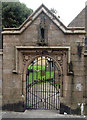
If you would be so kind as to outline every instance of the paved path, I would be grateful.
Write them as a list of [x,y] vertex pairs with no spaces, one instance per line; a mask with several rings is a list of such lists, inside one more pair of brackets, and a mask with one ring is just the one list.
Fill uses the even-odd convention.
[[[68,119],[73,120],[87,120],[87,118],[84,116],[80,116],[66,115],[62,115],[57,113],[57,111],[42,110],[26,110],[26,111],[22,113],[18,112],[2,112],[2,117],[3,119],[1,120],[7,120],[4,118],[54,118],[52,120],[56,119],[54,120],[56,120],[57,117],[57,120],[70,120]],[[6,119],[9,120],[11,119]]]

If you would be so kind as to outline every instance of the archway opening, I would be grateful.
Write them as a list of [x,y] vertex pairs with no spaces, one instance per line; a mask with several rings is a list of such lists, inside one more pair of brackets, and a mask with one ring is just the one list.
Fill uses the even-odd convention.
[[61,73],[60,69],[56,63],[52,58],[46,56],[42,56],[37,58],[36,58],[29,64],[26,75],[26,109],[45,109],[60,110],[60,87]]

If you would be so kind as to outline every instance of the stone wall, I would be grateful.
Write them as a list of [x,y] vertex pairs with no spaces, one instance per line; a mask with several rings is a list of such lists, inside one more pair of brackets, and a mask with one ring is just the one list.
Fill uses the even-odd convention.
[[[4,110],[6,108],[8,109],[10,105],[12,106],[10,110],[14,109],[18,110],[14,107],[16,106],[17,108],[18,104],[20,107],[23,107],[23,104],[26,100],[26,94],[24,98],[22,91],[23,87],[23,79],[24,69],[25,65],[23,59],[24,56],[23,56],[26,52],[28,55],[29,49],[28,50],[27,46],[39,46],[37,45],[38,35],[38,29],[37,31],[38,26],[40,23],[41,13],[33,22],[32,20],[32,24],[25,29],[21,34],[17,34],[12,35],[12,34],[3,35],[3,106]],[[80,104],[84,102],[83,96],[84,84],[85,79],[84,76],[84,49],[83,45],[84,41],[84,34],[65,34],[50,18],[46,16],[46,19],[48,23],[48,47],[56,46],[63,47],[69,47],[71,48],[70,52],[70,56],[68,56],[68,49],[67,52],[65,55],[63,62],[63,71],[63,97],[61,97],[61,103],[62,103],[66,106],[71,107],[71,109],[75,110],[79,107],[78,104],[79,102]],[[70,73],[68,72],[69,65],[68,61],[69,57],[73,67],[72,70],[74,72]],[[26,50],[22,49],[22,48],[18,50],[18,56],[16,56],[16,46],[26,46]],[[15,73],[12,71],[17,68],[14,67],[17,67],[19,72]],[[60,49],[60,51],[64,52],[64,49]],[[79,54],[78,49],[80,49],[81,50]],[[26,91],[26,86],[24,87],[25,91]],[[17,62],[17,66],[15,65],[16,63]],[[32,58],[32,54],[31,52],[31,56]],[[18,61],[14,61],[17,59]],[[34,47],[33,50],[35,50]],[[81,56],[80,54],[81,52]]]
[[2,50],[0,50],[0,109],[2,109]]

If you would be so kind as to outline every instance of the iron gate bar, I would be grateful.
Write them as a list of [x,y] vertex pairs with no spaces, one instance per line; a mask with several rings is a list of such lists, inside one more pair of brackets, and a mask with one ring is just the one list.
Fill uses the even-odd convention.
[[31,94],[41,99],[42,98],[32,93],[29,94]]
[[27,84],[27,78],[28,70],[27,68],[26,77],[26,109],[27,107],[27,87],[28,89]]
[[[55,62],[54,64],[54,93],[55,91]],[[55,103],[55,95],[54,97],[54,105]]]
[[[35,93],[35,86],[34,88],[34,95]],[[35,102],[35,95],[34,97],[34,104]],[[34,107],[35,109],[35,104]],[[33,69],[34,69],[34,68],[33,67]]]
[[[52,60],[52,59],[45,56],[41,56],[41,57],[35,59],[33,63],[33,60],[32,63],[30,65],[31,69],[32,67],[32,72],[28,70],[27,69],[26,78],[26,108],[36,109],[40,108],[40,104],[41,105],[43,109],[54,109],[52,108],[59,109],[60,107],[60,100],[59,102],[60,96],[60,87],[59,89],[60,81],[60,71],[57,66],[55,62],[53,61]],[[35,70],[37,71],[35,74]],[[33,66],[37,65],[36,66],[36,67]],[[38,85],[38,86],[35,85],[39,84]],[[47,61],[49,60],[50,62]],[[39,63],[39,68],[38,66]],[[39,81],[38,79],[39,77]]]
[[[51,91],[50,93],[57,93],[52,91]],[[42,91],[36,91],[39,92],[44,92]],[[44,91],[47,92],[49,91]]]
[[[61,107],[59,106],[60,104],[58,100],[58,109],[59,108]],[[59,99],[59,96],[60,92],[58,95],[58,99]]]
[[[28,84],[28,87],[29,88],[29,78],[30,71],[28,69],[28,77],[27,75],[28,79],[27,77]],[[28,105],[29,105],[29,100],[31,96],[29,96],[29,95],[28,93]],[[29,94],[29,89],[28,90],[28,91]]]
[[30,78],[29,80],[30,76],[29,78],[30,74],[30,72],[28,68],[29,73],[28,74],[29,79],[28,77],[28,95],[30,96],[28,100],[29,102],[28,107],[28,109],[30,104],[31,106],[31,96],[29,94],[30,89],[29,88],[30,80],[29,82]]
[[[46,57],[46,72],[47,72],[47,57]],[[47,88],[47,82],[46,82],[46,88]],[[48,94],[46,94],[46,92],[45,93],[46,96],[47,96]],[[47,105],[46,105],[46,109],[47,109]],[[46,76],[46,79],[47,79],[47,76]],[[47,103],[45,102],[45,104]],[[46,75],[47,75],[47,74]],[[46,98],[46,97],[45,98]]]
[[[47,97],[49,94],[49,90],[48,88]],[[47,105],[47,109],[49,109],[48,104]],[[49,67],[49,63],[48,62],[48,67]],[[47,81],[47,85],[48,87],[48,83]],[[49,101],[48,97],[47,100],[48,101]],[[49,68],[48,69],[49,72]],[[47,57],[47,59],[48,59],[48,58]]]
[[[58,98],[59,100],[60,90],[60,85],[59,83],[58,89],[59,95],[58,93]],[[59,101],[60,102],[58,99],[58,109],[59,108],[60,108],[59,104],[60,105]],[[60,80],[60,75],[58,76],[58,80]],[[60,71],[58,69],[59,75],[60,73]],[[60,84],[60,81],[59,82]]]
[[[46,87],[46,56],[45,58],[45,89]],[[46,97],[46,91],[45,93],[45,99]],[[45,103],[45,109],[46,107],[46,101]]]
[[[45,101],[46,103],[54,107],[55,109],[56,107],[51,104],[50,103]],[[41,103],[41,100],[36,103],[35,104],[35,105],[39,103],[40,101]],[[48,107],[48,109],[49,109],[49,108]]]
[[[49,61],[50,71],[49,69],[50,73],[50,80],[51,78],[51,63]],[[50,87],[49,89],[49,96],[50,94]],[[50,104],[50,100],[49,98],[49,102]],[[51,62],[51,57],[50,60]],[[50,110],[50,105],[49,108]]]
[[[49,103],[45,101],[46,103],[50,105],[54,108],[56,108],[56,107]],[[40,102],[42,101],[37,101],[39,102],[35,103],[35,105],[39,103]],[[36,109],[34,108],[29,108],[30,109]],[[48,107],[47,111],[49,109]],[[40,109],[40,108],[39,107],[39,109]],[[57,110],[58,110],[58,109],[57,108]],[[28,109],[28,108],[27,108],[27,109]]]
[[[51,96],[46,98],[45,100],[56,95],[58,92],[55,92],[57,93]],[[42,98],[32,93],[31,94],[33,95],[41,99],[42,99]],[[40,101],[36,103],[42,102]],[[47,101],[46,103],[48,103]],[[50,103],[49,102],[49,104],[50,104]]]
[[[57,73],[58,81],[59,79],[59,70],[56,66],[57,70],[58,74]],[[59,105],[57,102],[57,98],[56,100],[56,105],[57,107],[57,104],[59,109]],[[58,88],[55,89],[58,89],[58,94],[59,92],[59,86],[55,86]],[[59,93],[58,95],[58,101],[59,103]],[[58,82],[59,85],[59,81]]]
[[[38,57],[37,59],[37,72],[38,70]],[[37,75],[36,79],[38,79],[38,71],[37,74],[35,75]],[[36,98],[36,103],[37,103],[37,96]],[[37,95],[37,91],[36,89],[36,93]],[[37,108],[37,104],[36,104],[36,108]]]
[[48,81],[46,82],[50,81],[49,82],[54,80],[52,79],[48,80],[50,79],[45,80],[47,81],[44,80],[40,81],[42,80],[36,81],[34,79],[34,82],[29,84],[30,87],[37,84],[43,82],[41,83]]
[[[47,99],[54,96],[58,94],[58,92],[54,92],[56,93],[51,96],[49,96],[45,99]],[[34,96],[38,97],[38,98],[42,99],[42,98],[38,96],[33,93],[29,92],[31,94]],[[40,90],[40,92],[41,92],[41,91]]]
[[[42,80],[42,55],[41,57],[41,82]],[[41,85],[41,91],[42,89],[42,83]],[[41,93],[41,97],[42,99],[42,95]]]
[[[52,71],[54,75],[53,68],[53,61],[52,63]],[[52,80],[52,84],[53,86],[53,82]],[[53,88],[52,86],[52,90],[53,92]],[[53,97],[52,100],[53,102]],[[53,78],[54,80],[54,77]]]
[[[32,64],[32,84],[33,82],[33,62]],[[33,103],[33,95],[32,97],[32,105]],[[32,92],[33,94],[33,90],[32,88]]]
[[[41,83],[43,83],[43,100],[44,98],[44,82]],[[44,57],[42,57],[42,58],[44,62]],[[44,101],[43,103],[43,109],[44,107]],[[43,74],[44,76],[44,72],[43,70]],[[43,62],[42,65],[43,67]],[[44,81],[44,77],[43,80]]]

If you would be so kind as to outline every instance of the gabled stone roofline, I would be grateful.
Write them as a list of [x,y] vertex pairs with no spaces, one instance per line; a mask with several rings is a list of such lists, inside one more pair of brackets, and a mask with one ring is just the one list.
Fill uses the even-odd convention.
[[22,25],[18,28],[4,28],[4,32],[3,30],[2,34],[21,34],[30,24],[31,26],[32,21],[33,22],[43,11],[44,13],[45,14],[54,22],[57,27],[59,27],[62,32],[66,34],[85,34],[86,33],[84,28],[82,26],[81,28],[79,27],[80,28],[74,27],[67,27],[53,14],[46,6],[42,4],[33,14],[28,17]]
[[80,30],[84,30],[86,28],[84,27],[67,27],[67,29],[71,29]]

